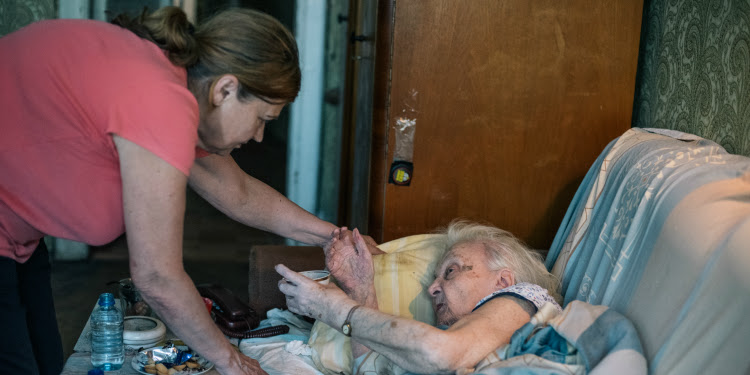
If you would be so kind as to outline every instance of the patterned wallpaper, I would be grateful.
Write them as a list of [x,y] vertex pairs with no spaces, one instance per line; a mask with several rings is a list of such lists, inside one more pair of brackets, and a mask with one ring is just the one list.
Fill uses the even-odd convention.
[[0,0],[0,36],[7,34],[31,23],[38,20],[56,18],[56,0]]
[[668,128],[698,135],[721,144],[728,152],[750,156],[750,0],[645,0],[635,99],[633,113],[633,126]]

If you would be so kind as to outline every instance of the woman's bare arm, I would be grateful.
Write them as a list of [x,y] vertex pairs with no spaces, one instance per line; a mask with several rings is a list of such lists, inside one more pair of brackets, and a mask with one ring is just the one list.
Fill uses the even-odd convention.
[[189,183],[192,188],[218,209],[233,219],[246,225],[265,230],[305,243],[321,246],[329,239],[336,226],[320,219],[300,207],[266,184],[250,176],[242,170],[230,156],[211,155],[196,160],[191,172]]
[[206,358],[216,364],[218,370],[224,374],[265,374],[256,361],[237,352],[215,325],[206,311],[202,301],[192,281],[183,269],[182,256],[182,240],[185,205],[186,175],[145,149],[119,136],[113,136],[119,155],[123,190],[124,215],[129,251],[131,277],[146,301],[159,315],[177,336]]

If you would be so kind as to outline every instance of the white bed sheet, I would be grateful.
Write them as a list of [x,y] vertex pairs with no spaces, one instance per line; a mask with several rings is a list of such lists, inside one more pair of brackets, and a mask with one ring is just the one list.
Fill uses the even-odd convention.
[[290,327],[289,333],[267,338],[257,338],[241,340],[238,345],[242,353],[259,361],[262,368],[271,375],[282,374],[320,375],[324,374],[316,369],[311,358],[311,349],[307,344],[311,332],[312,324],[287,310],[273,309],[267,313],[268,318],[261,322],[259,328],[280,325],[286,325]]

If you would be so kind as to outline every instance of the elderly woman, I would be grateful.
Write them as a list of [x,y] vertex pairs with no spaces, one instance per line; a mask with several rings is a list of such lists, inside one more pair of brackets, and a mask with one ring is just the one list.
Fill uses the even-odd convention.
[[351,236],[337,230],[328,245],[327,265],[341,287],[319,285],[279,264],[276,269],[288,282],[280,281],[279,288],[287,297],[287,304],[291,311],[318,319],[351,337],[353,355],[360,363],[371,349],[384,356],[404,370],[419,373],[439,373],[471,368],[492,352],[509,342],[512,334],[527,322],[544,304],[549,303],[559,310],[556,278],[546,270],[540,258],[509,233],[498,228],[466,222],[453,222],[442,234],[447,251],[436,267],[435,280],[428,288],[440,329],[420,322],[393,316],[378,311],[373,278],[373,264],[368,245],[356,229]]

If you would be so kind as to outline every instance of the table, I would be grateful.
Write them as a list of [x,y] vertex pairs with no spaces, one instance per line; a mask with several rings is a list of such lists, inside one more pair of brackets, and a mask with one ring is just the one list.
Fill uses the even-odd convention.
[[[86,324],[74,347],[74,352],[67,360],[62,371],[61,375],[86,375],[89,370],[94,368],[91,364],[90,322],[90,315]],[[135,370],[131,364],[132,360],[136,353],[135,350],[126,348],[125,355],[125,359],[122,368],[118,370],[104,372],[108,375],[112,374],[123,375],[140,375],[141,373]],[[167,327],[166,339],[176,339],[175,335]],[[214,369],[205,373],[207,375],[219,375],[218,371]],[[117,298],[114,303],[119,307],[119,301]]]

